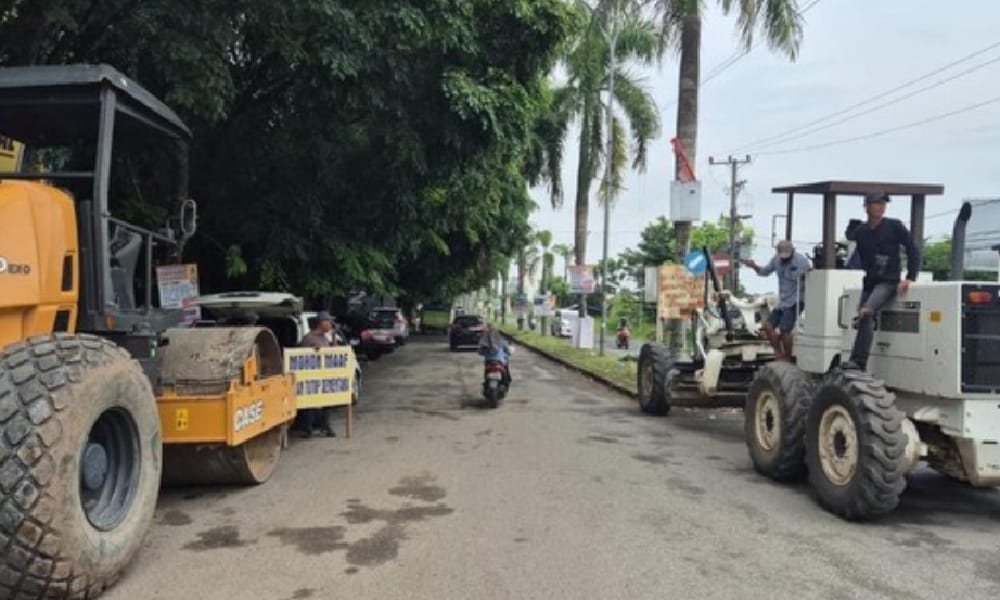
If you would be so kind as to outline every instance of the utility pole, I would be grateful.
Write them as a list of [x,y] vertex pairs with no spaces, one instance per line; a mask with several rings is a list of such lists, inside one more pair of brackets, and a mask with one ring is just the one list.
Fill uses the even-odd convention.
[[605,159],[606,166],[605,183],[603,248],[601,295],[602,317],[599,344],[599,355],[604,356],[608,314],[607,307],[607,280],[610,216],[613,193],[612,169],[614,144],[613,133],[613,112],[616,60],[615,53],[618,34],[615,21],[617,5],[613,1],[608,25],[609,77],[607,109],[607,149]]
[[748,181],[738,179],[738,173],[740,166],[751,163],[751,157],[748,155],[742,159],[730,156],[724,161],[717,161],[712,157],[708,158],[711,166],[729,166],[731,171],[729,236],[728,251],[730,267],[729,278],[730,289],[734,294],[738,287],[738,264],[736,258],[738,253],[737,244],[737,233],[740,220],[750,218],[752,215],[740,215],[738,211],[737,200],[740,192]]

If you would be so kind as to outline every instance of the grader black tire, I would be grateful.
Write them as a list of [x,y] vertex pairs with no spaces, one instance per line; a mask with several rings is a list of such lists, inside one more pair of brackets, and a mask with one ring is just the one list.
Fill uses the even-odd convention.
[[814,385],[809,376],[794,365],[786,362],[772,362],[759,369],[748,390],[744,412],[745,439],[754,468],[761,474],[778,481],[798,479],[805,474],[805,438],[806,418],[814,389]]
[[670,384],[669,380],[672,376],[673,362],[662,345],[646,343],[642,346],[639,357],[637,390],[640,408],[645,413],[653,415],[666,415],[670,409]]
[[162,461],[160,424],[153,390],[139,365],[122,349],[105,339],[88,335],[55,334],[13,344],[0,353],[0,599],[51,598],[93,598],[115,582],[137,552],[151,523],[158,494]]
[[894,406],[895,396],[886,390],[883,383],[863,371],[836,369],[829,373],[817,391],[808,412],[806,427],[806,459],[810,482],[820,504],[830,512],[848,520],[864,520],[888,513],[895,509],[906,484],[906,455],[907,437],[902,428],[903,413]]

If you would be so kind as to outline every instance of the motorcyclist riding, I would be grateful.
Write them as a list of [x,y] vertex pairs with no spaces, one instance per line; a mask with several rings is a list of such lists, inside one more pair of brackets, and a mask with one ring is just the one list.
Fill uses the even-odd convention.
[[511,381],[509,362],[512,350],[506,341],[501,335],[499,331],[491,325],[487,325],[487,329],[483,333],[479,342],[478,353],[484,357],[484,361],[499,361],[504,367],[504,383],[509,385]]

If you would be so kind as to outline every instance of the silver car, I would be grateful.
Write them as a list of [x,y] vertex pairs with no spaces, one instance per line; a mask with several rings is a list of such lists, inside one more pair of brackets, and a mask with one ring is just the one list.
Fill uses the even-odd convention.
[[382,329],[391,331],[398,345],[403,345],[408,341],[409,335],[409,329],[407,321],[400,309],[393,307],[382,307],[371,310],[370,319],[376,322],[380,330]]

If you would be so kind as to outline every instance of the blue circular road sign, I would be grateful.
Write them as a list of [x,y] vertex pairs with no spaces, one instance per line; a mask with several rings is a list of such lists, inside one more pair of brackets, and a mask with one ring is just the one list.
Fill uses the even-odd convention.
[[707,268],[707,261],[703,251],[692,251],[684,258],[684,265],[690,273],[697,276],[703,274]]

